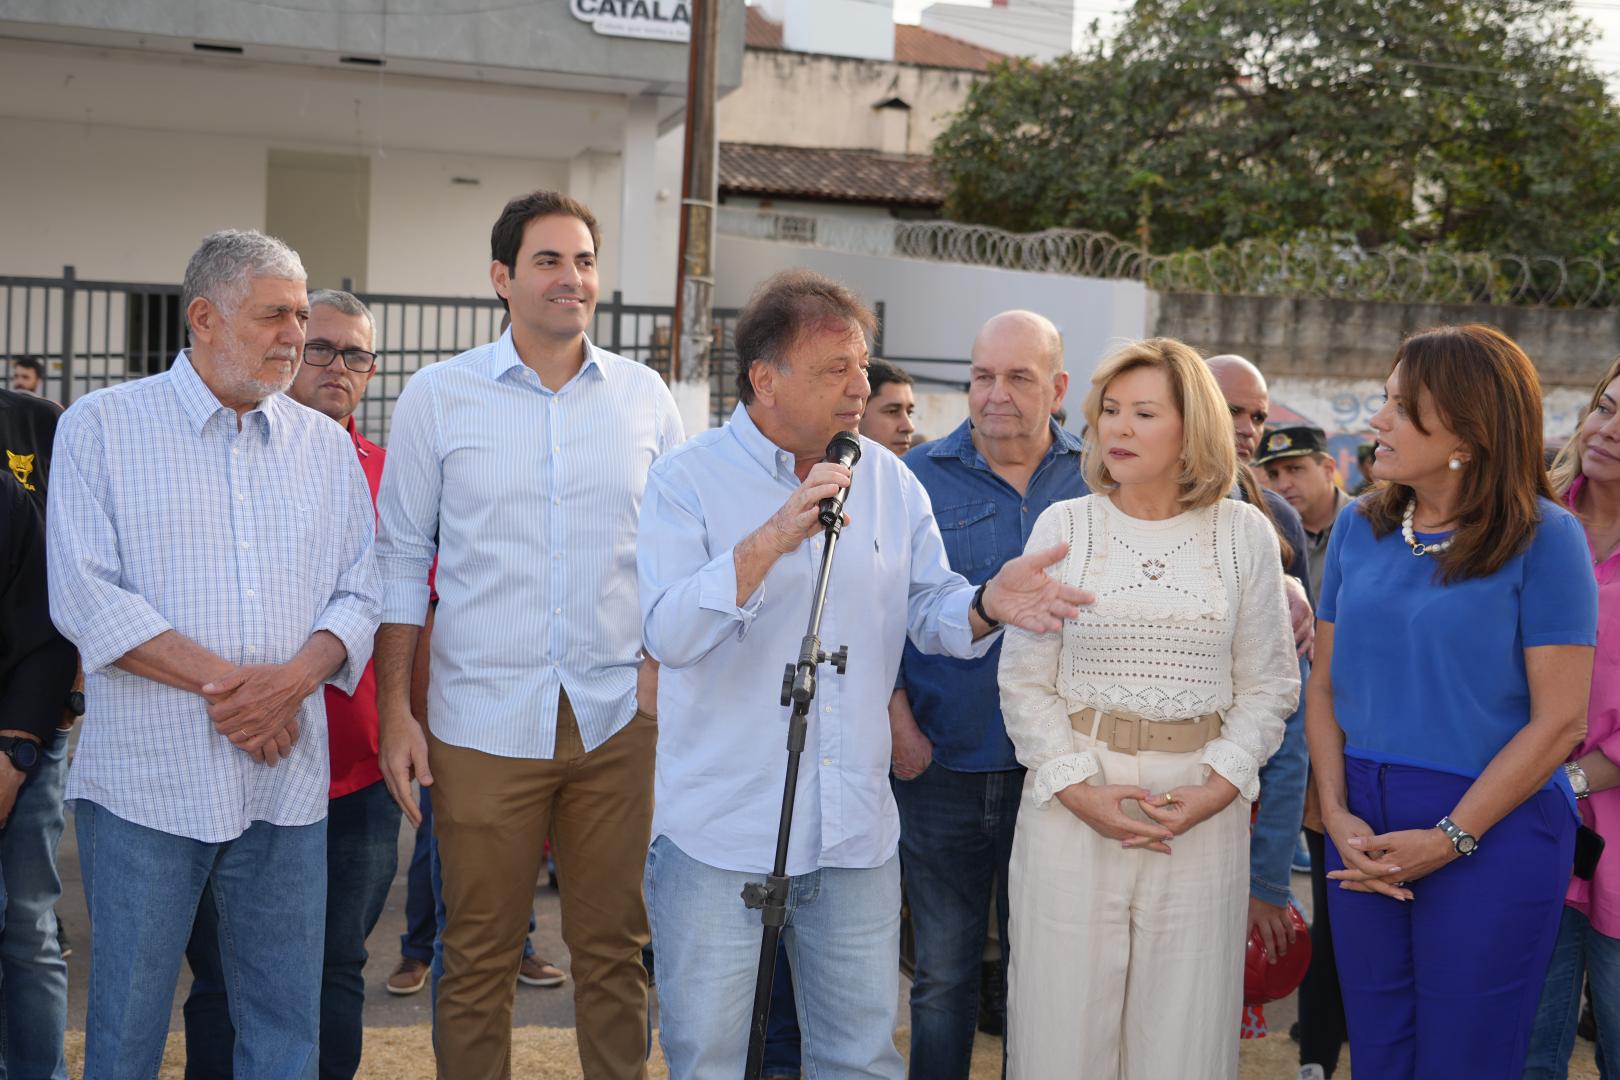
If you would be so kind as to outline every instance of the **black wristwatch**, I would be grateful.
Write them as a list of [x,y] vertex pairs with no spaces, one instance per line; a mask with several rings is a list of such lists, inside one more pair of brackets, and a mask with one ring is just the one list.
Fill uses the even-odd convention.
[[76,717],[83,717],[86,710],[85,696],[81,690],[73,690],[67,695],[66,710]]
[[986,582],[978,587],[973,596],[971,607],[992,630],[1000,626],[1000,622],[988,615],[983,604],[983,597],[988,583]]
[[1464,856],[1472,855],[1477,849],[1478,841],[1476,837],[1462,829],[1447,816],[1441,819],[1435,827],[1439,828],[1451,842],[1458,854]]
[[30,772],[37,765],[40,755],[39,745],[31,740],[17,736],[0,736],[0,752],[6,755],[17,769],[25,773]]

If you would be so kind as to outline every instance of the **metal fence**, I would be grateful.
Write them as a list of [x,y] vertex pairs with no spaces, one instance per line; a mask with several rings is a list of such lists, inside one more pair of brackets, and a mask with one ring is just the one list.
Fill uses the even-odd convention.
[[778,213],[723,207],[717,219],[721,234],[794,243],[851,253],[1140,282],[1157,291],[1316,298],[1426,304],[1480,304],[1602,309],[1620,307],[1620,266],[1589,257],[1458,251],[1443,248],[1363,247],[1349,239],[1322,234],[1301,236],[1288,241],[1257,240],[1169,254],[1150,254],[1136,244],[1102,233],[1078,229],[1052,229],[1022,235],[989,226],[944,221],[850,220],[828,215]]
[[[46,362],[46,395],[66,405],[92,390],[165,371],[186,341],[179,285],[84,280],[68,265],[60,278],[0,276],[0,358],[37,357]],[[407,379],[422,367],[497,338],[504,309],[498,299],[359,293],[377,321],[376,346],[383,359],[354,418],[366,436],[385,443],[394,405]],[[669,378],[673,309],[667,306],[628,304],[617,291],[597,304],[590,337],[601,347],[641,362]],[[715,341],[709,367],[713,421],[721,424],[735,405],[736,356],[732,346],[737,310],[715,309],[713,319]]]

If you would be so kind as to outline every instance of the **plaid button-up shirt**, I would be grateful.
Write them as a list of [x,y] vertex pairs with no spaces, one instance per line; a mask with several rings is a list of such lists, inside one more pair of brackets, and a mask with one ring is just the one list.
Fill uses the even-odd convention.
[[340,425],[284,397],[268,397],[240,420],[213,395],[182,352],[169,372],[87,395],[65,413],[58,427],[49,491],[48,556],[52,620],[79,647],[86,676],[86,720],[68,782],[67,799],[86,799],[135,824],[206,842],[233,840],[258,819],[277,825],[310,825],[326,814],[329,767],[323,693],[311,694],[299,711],[300,736],[290,755],[273,768],[257,762],[214,731],[202,697],[125,672],[114,664],[127,652],[170,629],[235,664],[287,662],[316,631],[328,630],[344,643],[348,657],[330,682],[351,693],[369,657],[381,603],[372,554],[374,523],[369,493],[352,445]]

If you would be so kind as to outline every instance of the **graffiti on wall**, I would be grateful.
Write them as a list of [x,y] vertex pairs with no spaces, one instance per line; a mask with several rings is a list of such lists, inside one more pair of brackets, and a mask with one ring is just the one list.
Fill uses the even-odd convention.
[[[1370,417],[1383,405],[1383,386],[1378,380],[1280,377],[1270,382],[1271,410],[1268,425],[1315,424],[1327,433],[1330,450],[1337,463],[1347,488],[1354,489],[1364,480],[1356,462],[1359,446],[1371,441]],[[1561,446],[1573,433],[1590,394],[1587,390],[1552,386],[1544,391],[1544,437],[1549,447]]]

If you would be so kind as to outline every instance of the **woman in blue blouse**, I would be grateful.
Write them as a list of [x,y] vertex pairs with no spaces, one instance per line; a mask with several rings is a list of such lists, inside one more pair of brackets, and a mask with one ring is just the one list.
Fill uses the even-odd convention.
[[1534,367],[1514,342],[1487,326],[1457,326],[1424,331],[1403,341],[1376,416],[1375,488],[1340,513],[1326,553],[1315,665],[1307,693],[1307,732],[1329,846],[1330,909],[1355,1071],[1384,1080],[1449,1076],[1519,1078],[1573,860],[1575,802],[1560,764],[1583,734],[1597,619],[1596,590],[1583,531],[1574,517],[1554,501],[1542,463],[1542,400]]

